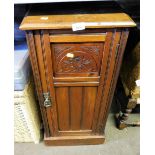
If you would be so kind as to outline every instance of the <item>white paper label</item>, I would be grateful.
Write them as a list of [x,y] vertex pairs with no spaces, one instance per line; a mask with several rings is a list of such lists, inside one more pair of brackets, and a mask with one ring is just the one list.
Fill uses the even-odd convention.
[[76,23],[72,24],[72,29],[73,31],[84,30],[85,28],[85,23],[83,22],[79,23]]
[[43,20],[48,20],[48,17],[46,16],[44,16],[39,19]]

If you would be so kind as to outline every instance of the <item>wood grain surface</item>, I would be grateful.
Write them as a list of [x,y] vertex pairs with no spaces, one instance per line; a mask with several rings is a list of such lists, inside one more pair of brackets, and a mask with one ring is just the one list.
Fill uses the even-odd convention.
[[85,14],[67,15],[48,15],[26,16],[22,22],[21,26],[20,27],[21,30],[25,30],[42,29],[70,29],[72,28],[72,24],[77,23],[84,22],[85,24],[85,28],[108,28],[127,27],[135,27],[136,25],[135,23],[127,14],[123,13],[114,13],[110,14],[93,14],[90,16],[89,14]]

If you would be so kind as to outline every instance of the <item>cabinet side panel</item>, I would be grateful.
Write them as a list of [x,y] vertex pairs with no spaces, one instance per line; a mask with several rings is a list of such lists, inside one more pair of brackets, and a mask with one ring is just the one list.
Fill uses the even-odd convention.
[[37,57],[36,52],[34,41],[33,32],[31,31],[29,31],[27,32],[26,33],[27,42],[28,44],[30,57],[32,69],[33,71],[34,79],[37,92],[37,95],[39,100],[40,108],[42,116],[45,132],[47,136],[51,136],[50,135],[49,129],[48,122],[46,114],[46,111],[42,104],[44,99],[43,100],[42,92],[43,94],[42,89],[42,88],[40,76],[38,65]]
[[129,33],[128,29],[124,30],[123,30],[121,34],[120,44],[120,48],[118,50],[118,54],[117,54],[115,66],[112,79],[110,90],[109,92],[107,101],[104,115],[103,119],[106,120],[103,123],[103,128],[105,128],[106,121],[108,116],[108,112],[110,108],[114,93],[116,87],[117,81],[119,74],[121,66],[124,53],[125,48],[126,46],[127,40]]
[[99,116],[97,126],[97,132],[102,134],[103,132],[104,134],[104,128],[103,124],[105,123],[105,119],[104,115],[107,114],[107,110],[106,108],[107,104],[110,104],[107,101],[109,92],[110,90],[113,74],[116,61],[117,49],[119,44],[121,32],[117,32],[117,30],[114,34],[114,39],[112,44],[111,47],[109,55],[110,55],[110,59],[109,59],[107,67],[106,80],[103,95],[102,93],[101,102]]

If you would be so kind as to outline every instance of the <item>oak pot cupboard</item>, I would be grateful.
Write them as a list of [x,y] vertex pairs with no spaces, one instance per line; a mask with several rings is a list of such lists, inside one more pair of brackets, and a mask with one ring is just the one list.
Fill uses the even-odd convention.
[[[20,27],[21,30],[26,30],[27,42],[29,47],[29,51],[38,97],[43,120],[45,133],[44,140],[46,145],[70,145],[93,144],[98,144],[103,143],[105,139],[104,135],[104,131],[109,109],[114,92],[121,64],[124,50],[126,45],[130,27],[134,27],[136,25],[132,19],[126,14],[122,12],[105,12],[103,8],[103,13],[91,13],[90,11],[82,13],[64,13],[59,10],[54,13],[53,9],[49,9],[47,14],[47,7],[32,8],[24,18]],[[83,30],[77,30],[81,28]]]

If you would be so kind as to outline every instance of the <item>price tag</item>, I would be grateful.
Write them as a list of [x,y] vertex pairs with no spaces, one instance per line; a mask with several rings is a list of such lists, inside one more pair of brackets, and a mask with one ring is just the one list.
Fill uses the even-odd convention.
[[79,23],[76,23],[72,24],[72,29],[73,31],[84,30],[85,28],[85,23],[83,22]]
[[39,19],[43,20],[48,20],[48,17],[46,16],[44,16]]

